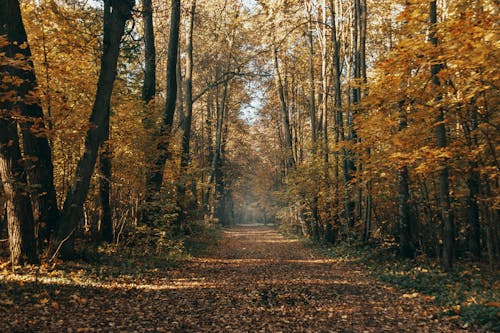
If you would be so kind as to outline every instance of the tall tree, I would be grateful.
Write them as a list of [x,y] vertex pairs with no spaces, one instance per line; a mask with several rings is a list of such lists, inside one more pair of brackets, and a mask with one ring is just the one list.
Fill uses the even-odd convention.
[[35,92],[37,85],[30,48],[28,44],[27,36],[22,19],[18,0],[7,0],[2,2],[2,9],[0,18],[3,28],[1,34],[6,34],[9,43],[3,47],[7,57],[19,59],[20,54],[26,64],[22,66],[4,66],[5,73],[18,78],[22,82],[11,86],[17,97],[12,106],[18,109],[24,119],[20,123],[22,135],[22,141],[30,191],[32,200],[35,222],[40,231],[39,235],[41,244],[46,243],[55,230],[57,225],[58,212],[56,196],[54,185],[52,155],[45,126],[43,113],[40,101]]
[[[22,161],[17,131],[17,124],[10,115],[8,103],[3,100],[0,105],[0,175],[3,186],[3,191],[6,197],[6,201],[9,241],[9,248],[11,256],[11,261],[12,265],[23,264],[24,262],[35,263],[38,261],[35,243],[33,218],[32,209],[30,198],[26,190],[27,186],[26,175]],[[5,79],[4,72],[2,69],[0,78]]]
[[113,226],[111,204],[111,188],[112,166],[112,154],[110,141],[110,112],[108,109],[108,115],[106,118],[106,124],[104,125],[105,131],[105,140],[100,148],[99,159],[99,199],[100,205],[99,210],[100,232],[100,240],[110,243],[113,243]]
[[[105,123],[103,126],[105,131],[104,140],[100,147],[99,160],[99,201],[100,205],[99,210],[100,234],[99,241],[103,240],[109,243],[113,243],[113,226],[110,200],[111,188],[112,166],[111,159],[112,157],[111,146],[109,142],[110,136],[110,108],[108,105],[107,115],[105,118]],[[105,1],[104,6],[104,20],[107,21],[111,18],[107,17],[111,14],[110,7],[110,1]],[[109,31],[104,30],[105,35],[109,34]],[[107,29],[110,27],[105,25],[103,29]]]
[[106,125],[108,121],[111,96],[116,75],[121,40],[124,33],[126,21],[130,18],[134,2],[133,0],[116,0],[112,2],[105,0],[110,3],[104,7],[110,12],[105,13],[103,22],[104,28],[103,51],[101,59],[101,66],[94,103],[90,120],[90,125],[86,135],[84,153],[78,163],[72,185],[68,190],[61,217],[61,223],[58,231],[56,253],[60,247],[62,257],[73,256],[73,237],[82,215],[82,210],[88,191],[91,178],[97,158],[99,148],[106,139]]
[[165,163],[168,158],[169,141],[173,123],[177,97],[177,74],[176,76],[179,42],[179,37],[180,15],[181,7],[180,0],[171,0],[170,28],[168,48],[166,77],[167,89],[167,96],[159,136],[159,140],[156,151],[153,168],[147,173],[146,201],[150,202],[157,198],[160,192],[163,179],[163,175]]
[[145,62],[144,79],[142,89],[142,100],[146,107],[154,99],[156,90],[156,53],[154,32],[153,19],[153,13],[152,0],[142,0],[142,11],[144,35],[144,52]]
[[184,93],[185,111],[185,118],[182,124],[182,131],[183,131],[181,144],[180,179],[178,190],[178,197],[180,201],[179,206],[180,210],[179,219],[179,224],[183,222],[182,220],[188,207],[186,207],[186,198],[184,198],[186,190],[186,182],[185,178],[189,164],[190,158],[190,151],[191,131],[193,111],[192,81],[193,67],[193,35],[195,16],[196,4],[196,0],[192,0],[190,8],[188,30],[186,36],[186,56],[185,89]]
[[17,52],[22,46],[27,46],[25,37],[20,45],[17,45],[19,38],[18,24],[22,24],[21,15],[18,1],[1,1],[0,6],[0,89],[1,96],[0,103],[0,178],[6,201],[9,242],[9,247],[12,264],[36,263],[38,259],[36,250],[34,232],[34,221],[26,174],[19,144],[18,127],[18,121],[23,105],[29,101],[26,100],[28,91],[21,90],[24,85],[24,72],[33,70],[31,61],[25,54],[23,58],[16,57]]
[[[447,271],[451,269],[453,259],[454,243],[454,218],[451,209],[451,201],[449,193],[449,169],[445,162],[442,161],[438,172],[439,178],[440,217],[443,224],[443,252],[442,256],[443,262],[443,268]],[[437,147],[443,149],[448,146],[447,142],[445,120],[443,107],[439,106],[435,127],[437,140]],[[436,49],[438,45],[437,28],[437,1],[430,1],[429,6],[429,19],[430,41]],[[439,74],[443,67],[443,64],[435,60],[431,66],[431,75],[432,83],[437,90],[441,84]],[[441,92],[436,96],[435,101],[439,103],[442,98]]]
[[[413,243],[413,239],[414,237],[411,218],[410,204],[409,202],[410,198],[409,185],[409,174],[407,165],[403,165],[398,171],[399,198],[398,217],[399,239],[399,248],[400,256],[404,258],[412,258],[415,254],[415,247]],[[404,131],[407,127],[407,120],[405,107],[406,107],[404,99],[399,104],[399,118],[398,131]]]
[[286,158],[286,171],[289,172],[294,168],[295,164],[292,142],[292,138],[290,126],[290,119],[284,91],[284,88],[279,68],[278,57],[278,53],[277,46],[273,46],[273,57],[274,69],[275,83],[279,98],[280,104],[281,117],[283,121],[284,141]]

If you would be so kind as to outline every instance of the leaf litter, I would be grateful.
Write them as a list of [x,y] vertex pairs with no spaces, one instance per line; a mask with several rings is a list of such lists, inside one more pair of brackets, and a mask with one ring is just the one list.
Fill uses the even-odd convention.
[[117,273],[107,276],[80,264],[69,271],[51,270],[16,273],[1,271],[0,276],[0,331],[5,332],[468,332],[457,326],[453,321],[439,315],[440,308],[418,293],[405,294],[394,287],[376,280],[357,265],[345,259],[331,259],[295,240],[287,239],[273,229],[262,226],[239,226],[224,230],[222,239],[211,250],[180,265],[151,269],[142,271]]

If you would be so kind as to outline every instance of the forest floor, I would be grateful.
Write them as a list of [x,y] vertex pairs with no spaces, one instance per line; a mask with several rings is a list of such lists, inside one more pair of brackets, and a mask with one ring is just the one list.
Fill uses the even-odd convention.
[[115,270],[95,268],[83,263],[76,263],[68,270],[57,269],[33,272],[0,273],[0,332],[466,332],[451,320],[439,315],[440,310],[429,297],[416,293],[406,294],[393,286],[381,282],[364,272],[363,268],[348,259],[332,259],[294,239],[285,238],[272,228],[253,225],[225,229],[219,243],[203,254],[177,266],[154,267],[137,261],[130,267],[116,265]]

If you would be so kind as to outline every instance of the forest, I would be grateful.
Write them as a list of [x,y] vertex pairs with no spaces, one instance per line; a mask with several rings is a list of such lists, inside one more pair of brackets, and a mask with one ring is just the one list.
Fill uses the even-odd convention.
[[[403,302],[439,302],[442,290],[467,289],[437,305],[454,320],[424,316],[402,326],[380,319],[370,322],[370,311],[353,321],[352,331],[405,331],[417,322],[424,331],[500,330],[500,283],[496,275],[500,266],[500,127],[499,9],[497,0],[197,0],[0,0],[0,299],[0,309],[16,306],[39,311],[38,305],[62,312],[64,300],[55,290],[57,283],[38,281],[52,272],[73,274],[81,269],[103,272],[106,260],[122,263],[105,278],[134,276],[118,269],[142,267],[141,276],[160,290],[159,301],[176,302],[165,286],[176,286],[177,279],[159,283],[154,279],[178,276],[169,271],[185,264],[193,282],[212,279],[209,262],[199,263],[198,247],[247,275],[253,260],[265,260],[256,270],[260,274],[308,274],[340,276],[349,272],[390,270],[392,277],[380,282],[404,286]],[[284,283],[265,283],[255,294],[259,303],[247,317],[286,316],[275,309],[290,308],[289,316],[301,317],[315,298]],[[164,331],[248,331],[250,326],[211,326],[168,316],[171,326],[163,326]],[[284,326],[261,326],[264,331],[323,331],[338,312],[324,312],[325,320],[302,325],[293,320]],[[57,326],[29,327],[26,315],[16,324],[0,323],[7,332],[55,331]],[[91,299],[79,286],[61,292],[83,307]],[[396,280],[407,274],[433,290],[430,294]],[[360,306],[352,286],[344,290],[350,311]],[[331,290],[319,283],[308,292],[324,299]],[[178,287],[208,292],[218,284]],[[340,314],[332,330],[340,329],[348,314]],[[319,268],[306,261],[313,257],[326,263]],[[86,286],[97,301],[101,288]],[[238,276],[241,289],[253,282]],[[232,303],[239,289],[222,298]],[[41,283],[50,295],[37,297]],[[80,332],[108,330],[84,326]],[[179,303],[193,311],[199,305]],[[147,332],[163,331],[144,324]],[[134,331],[128,322],[120,331]],[[366,299],[380,298],[369,290]],[[353,267],[341,261],[353,259]],[[273,260],[285,260],[279,268]],[[240,258],[242,263],[224,261]]]

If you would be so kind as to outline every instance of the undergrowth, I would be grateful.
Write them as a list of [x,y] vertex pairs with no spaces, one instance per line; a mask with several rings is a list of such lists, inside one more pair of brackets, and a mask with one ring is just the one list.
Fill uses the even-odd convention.
[[91,278],[97,278],[101,280],[108,280],[123,276],[138,278],[153,276],[159,271],[178,267],[195,256],[215,245],[220,233],[217,227],[200,221],[189,223],[189,230],[181,234],[173,234],[166,228],[141,226],[128,239],[127,243],[115,244],[102,244],[98,246],[89,246],[89,244],[80,244],[77,259],[70,261],[64,261],[56,260],[50,263],[44,262],[40,267],[17,267],[17,274],[28,274],[32,273],[41,274],[49,273],[57,275],[78,274],[82,279]]

